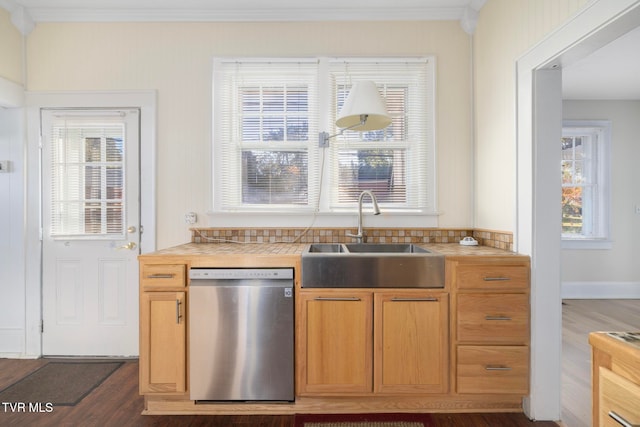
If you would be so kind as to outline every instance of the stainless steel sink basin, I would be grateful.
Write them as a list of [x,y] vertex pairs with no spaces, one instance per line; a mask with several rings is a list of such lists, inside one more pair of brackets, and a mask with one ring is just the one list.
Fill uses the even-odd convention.
[[307,247],[302,255],[302,271],[301,284],[303,288],[444,288],[444,256],[413,244],[312,244]]
[[312,253],[339,253],[345,251],[344,245],[340,244],[313,244],[309,247],[308,251]]
[[412,244],[368,244],[364,243],[362,244],[344,244],[347,250],[352,253],[429,253],[429,251],[419,246]]

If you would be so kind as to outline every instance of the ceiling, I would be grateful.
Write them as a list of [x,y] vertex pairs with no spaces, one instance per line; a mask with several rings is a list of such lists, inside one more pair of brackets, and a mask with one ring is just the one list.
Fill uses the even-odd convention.
[[639,52],[640,40],[640,26],[613,41],[586,57],[563,68],[563,99],[571,99],[640,100],[640,56]]
[[[114,21],[143,22],[250,21],[322,21],[377,20],[458,20],[466,32],[473,34],[478,13],[487,0],[274,0],[0,0],[0,6],[5,8],[17,17],[17,21],[48,22],[110,22]],[[640,42],[640,27],[610,43],[587,57],[563,68],[563,98],[568,99],[640,99],[640,56],[636,53]]]

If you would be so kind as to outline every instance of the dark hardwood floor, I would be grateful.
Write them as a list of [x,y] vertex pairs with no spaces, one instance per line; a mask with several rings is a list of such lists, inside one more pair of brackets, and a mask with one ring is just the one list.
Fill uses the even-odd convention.
[[[196,427],[202,426],[219,427],[235,426],[268,427],[294,427],[294,416],[142,416],[143,399],[138,393],[138,364],[136,360],[130,360],[117,370],[110,377],[74,407],[55,407],[52,413],[12,413],[0,405],[0,426],[71,426],[121,427],[136,426],[181,427],[185,426]],[[545,427],[557,427],[554,422],[531,422],[522,414],[496,414],[432,414],[436,427],[522,427],[526,426]],[[30,360],[0,359],[0,391],[47,363],[47,359]]]

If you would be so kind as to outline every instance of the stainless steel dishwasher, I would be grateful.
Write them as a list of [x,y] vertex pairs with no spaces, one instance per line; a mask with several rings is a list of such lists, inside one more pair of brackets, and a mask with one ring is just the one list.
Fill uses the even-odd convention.
[[190,273],[190,282],[188,306],[189,322],[190,399],[196,401],[294,401],[294,285],[292,268],[237,268],[232,269],[202,268],[191,268]]

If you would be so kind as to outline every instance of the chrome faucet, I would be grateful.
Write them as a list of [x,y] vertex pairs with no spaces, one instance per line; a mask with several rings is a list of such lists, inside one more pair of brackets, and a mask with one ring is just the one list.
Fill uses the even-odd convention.
[[363,199],[365,195],[369,195],[373,205],[373,211],[374,215],[380,215],[380,210],[376,198],[372,191],[368,190],[363,190],[359,196],[358,201],[358,225],[357,234],[346,233],[346,236],[356,238],[357,243],[361,243],[366,242],[366,240],[362,225],[363,219],[362,211]]

